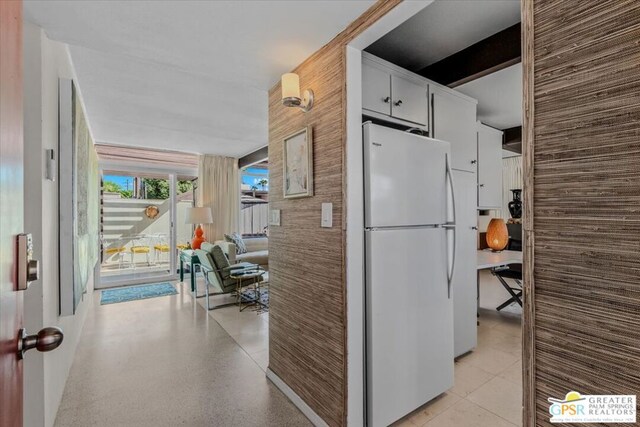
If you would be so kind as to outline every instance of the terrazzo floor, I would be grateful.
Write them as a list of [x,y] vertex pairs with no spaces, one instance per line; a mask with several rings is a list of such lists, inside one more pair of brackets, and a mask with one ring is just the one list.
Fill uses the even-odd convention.
[[266,379],[264,371],[238,344],[189,294],[185,284],[178,284],[179,295],[101,306],[99,302],[99,292],[94,292],[94,300],[86,321],[59,409],[55,425],[60,427],[117,426],[309,426],[309,421],[281,392]]

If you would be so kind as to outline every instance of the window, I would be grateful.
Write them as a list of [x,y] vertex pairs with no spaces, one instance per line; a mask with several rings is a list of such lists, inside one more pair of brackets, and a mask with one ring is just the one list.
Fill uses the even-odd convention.
[[264,236],[268,235],[268,204],[269,180],[268,161],[264,161],[241,170],[241,206],[240,233],[246,237],[251,237]]

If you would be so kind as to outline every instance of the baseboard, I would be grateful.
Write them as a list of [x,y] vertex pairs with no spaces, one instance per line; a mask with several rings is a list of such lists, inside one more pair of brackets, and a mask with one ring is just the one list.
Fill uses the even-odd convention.
[[293,404],[317,427],[328,427],[328,424],[317,414],[280,378],[271,370],[267,369],[266,375],[269,380],[290,399]]

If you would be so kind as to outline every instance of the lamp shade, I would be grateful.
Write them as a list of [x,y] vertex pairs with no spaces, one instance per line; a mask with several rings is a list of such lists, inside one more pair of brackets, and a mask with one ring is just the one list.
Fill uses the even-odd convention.
[[293,98],[300,98],[300,93],[299,76],[294,73],[287,73],[282,75],[281,81],[282,91],[282,99]]
[[504,249],[507,245],[509,239],[508,230],[505,223],[503,219],[499,218],[493,218],[489,223],[487,228],[486,235],[486,240],[487,244],[492,250],[496,251],[500,251]]
[[207,207],[194,207],[186,209],[186,215],[185,224],[209,224],[213,222],[211,208]]

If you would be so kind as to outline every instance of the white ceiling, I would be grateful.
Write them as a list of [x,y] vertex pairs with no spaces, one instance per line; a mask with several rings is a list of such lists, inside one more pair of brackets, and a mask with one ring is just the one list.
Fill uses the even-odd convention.
[[241,156],[268,143],[268,91],[278,80],[281,74],[290,70],[331,39],[373,4],[373,0],[340,1],[339,6],[332,0],[317,1],[38,1],[24,0],[25,18],[43,27],[50,38],[68,44],[96,142],[234,156]]
[[519,63],[457,87],[454,89],[478,100],[478,119],[486,124],[499,129],[505,129],[522,125],[522,64]]
[[371,53],[411,71],[417,71],[519,22],[520,22],[520,0],[437,0],[401,25],[370,46],[366,50]]

